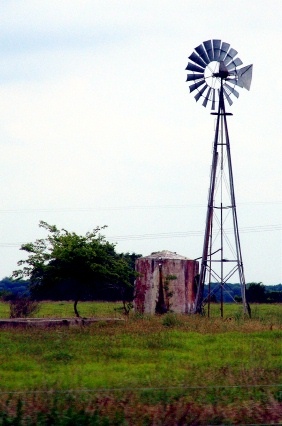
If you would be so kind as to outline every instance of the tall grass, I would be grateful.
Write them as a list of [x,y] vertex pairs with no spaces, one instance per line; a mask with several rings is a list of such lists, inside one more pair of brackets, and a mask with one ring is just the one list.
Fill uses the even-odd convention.
[[[281,306],[267,305],[257,307],[254,318],[246,320],[236,305],[230,305],[228,315],[225,319],[169,314],[162,316],[140,316],[132,314],[122,322],[110,323],[103,321],[86,326],[45,328],[0,329],[0,425],[5,416],[13,422],[18,416],[36,424],[69,424],[66,419],[81,415],[80,424],[165,424],[206,424],[207,419],[214,424],[229,424],[267,420],[278,423],[282,419],[281,406],[281,339],[282,335]],[[120,304],[98,304],[84,302],[81,307],[84,316],[121,317]],[[40,316],[69,317],[73,305],[67,302],[42,304]],[[52,416],[57,418],[57,423],[50,423]],[[41,420],[37,418],[36,410],[42,414]],[[2,315],[5,309],[1,303],[0,310]],[[60,414],[65,423],[59,423]],[[175,417],[179,423],[171,423]],[[19,399],[21,406],[17,405]]]

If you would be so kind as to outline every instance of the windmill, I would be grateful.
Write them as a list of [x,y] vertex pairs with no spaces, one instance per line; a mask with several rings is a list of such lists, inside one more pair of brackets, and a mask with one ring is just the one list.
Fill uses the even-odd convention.
[[[203,313],[204,306],[208,304],[208,316],[210,312],[210,301],[219,291],[220,295],[220,311],[223,318],[223,292],[229,292],[228,282],[238,276],[241,292],[244,313],[250,315],[250,310],[246,298],[246,289],[236,207],[229,136],[227,124],[227,116],[233,115],[225,110],[226,100],[230,107],[233,103],[232,97],[239,97],[238,87],[250,90],[253,65],[242,67],[243,63],[237,56],[238,52],[227,43],[214,39],[206,41],[199,45],[189,57],[189,61],[186,68],[188,72],[187,79],[190,91],[196,93],[194,97],[198,103],[201,98],[203,107],[211,106],[211,114],[216,116],[216,120],[209,191],[204,240],[198,286],[194,309],[194,313]],[[208,283],[208,296],[204,295],[204,284]],[[213,287],[210,283],[216,283]]]

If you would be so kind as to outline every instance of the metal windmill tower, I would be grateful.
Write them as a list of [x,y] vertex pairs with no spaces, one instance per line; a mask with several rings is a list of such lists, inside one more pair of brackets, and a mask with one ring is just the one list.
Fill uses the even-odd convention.
[[[208,40],[199,45],[189,57],[187,81],[191,83],[189,87],[191,93],[196,91],[195,98],[197,102],[202,98],[204,107],[211,103],[211,114],[216,116],[215,135],[213,145],[213,151],[205,231],[199,280],[195,304],[194,313],[201,313],[205,305],[208,304],[208,316],[210,312],[210,301],[213,294],[220,292],[221,310],[221,316],[223,316],[223,292],[228,290],[228,283],[230,279],[234,279],[234,275],[238,276],[241,288],[241,294],[245,314],[250,314],[249,306],[246,299],[246,289],[237,216],[229,136],[227,124],[227,116],[233,115],[225,110],[226,101],[232,106],[232,96],[239,98],[239,94],[235,87],[250,89],[253,65],[241,67],[242,62],[237,56],[237,51],[230,47],[230,44],[217,40]],[[208,296],[204,296],[204,284],[208,283]],[[211,283],[217,283],[215,287],[211,290]]]

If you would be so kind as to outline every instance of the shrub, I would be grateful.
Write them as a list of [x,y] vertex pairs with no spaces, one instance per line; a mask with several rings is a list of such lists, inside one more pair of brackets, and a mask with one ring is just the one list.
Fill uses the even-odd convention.
[[169,313],[165,315],[162,322],[163,326],[170,327],[176,326],[180,324],[180,322],[178,318],[175,314],[171,313]]
[[30,298],[26,297],[16,297],[11,300],[10,301],[10,318],[25,318],[31,316],[36,313],[38,312],[40,305],[37,301],[31,300]]

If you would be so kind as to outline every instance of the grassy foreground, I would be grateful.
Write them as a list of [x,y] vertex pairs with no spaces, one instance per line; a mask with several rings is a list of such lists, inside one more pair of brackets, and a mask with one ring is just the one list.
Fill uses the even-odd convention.
[[[142,317],[132,314],[122,322],[99,322],[86,327],[50,328],[0,329],[0,425],[56,425],[156,425],[249,424],[282,423],[282,388],[281,384],[282,362],[282,305],[253,305],[253,319],[245,319],[236,305],[225,305],[226,319],[218,318],[218,307],[214,305],[212,318],[168,314],[163,316]],[[80,303],[81,316],[122,317],[118,303]],[[38,317],[73,317],[72,304],[67,302],[55,303],[42,303]],[[0,318],[8,317],[9,306],[0,302]]]

